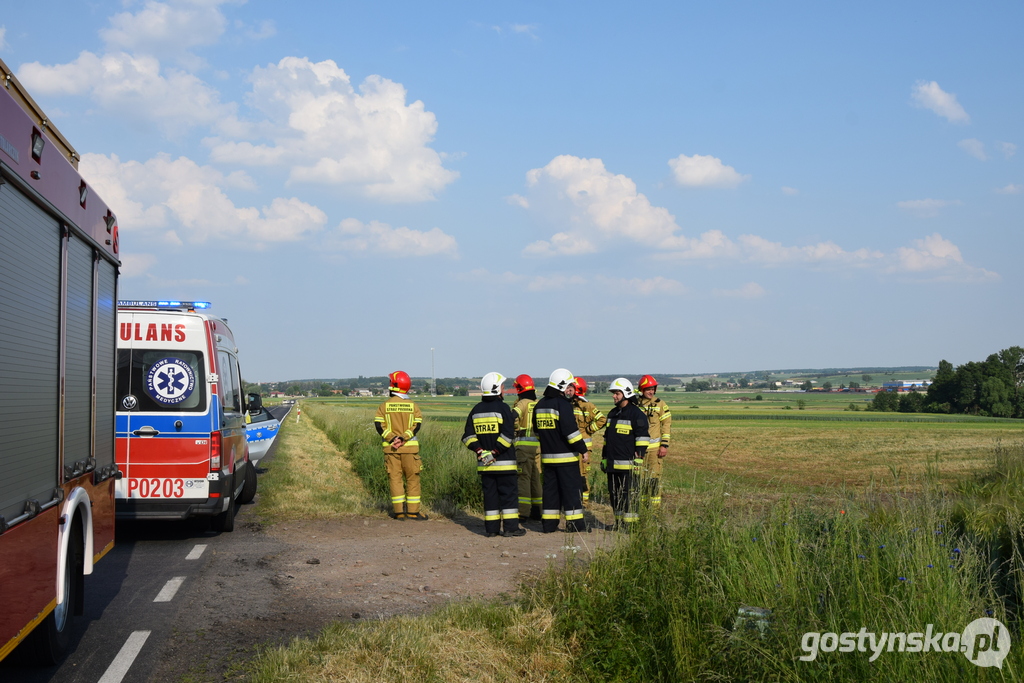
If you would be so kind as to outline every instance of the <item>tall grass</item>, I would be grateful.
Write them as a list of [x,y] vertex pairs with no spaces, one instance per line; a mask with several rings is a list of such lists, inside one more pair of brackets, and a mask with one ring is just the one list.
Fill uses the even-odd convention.
[[[961,652],[884,652],[872,663],[871,652],[820,652],[814,661],[801,661],[803,633],[858,633],[862,627],[875,634],[924,632],[931,623],[935,632],[960,632],[976,618],[993,616],[1018,634],[1016,600],[1021,584],[1019,545],[994,563],[990,541],[956,525],[941,495],[927,494],[916,497],[850,501],[830,512],[811,511],[783,502],[767,513],[737,519],[715,500],[677,512],[672,527],[646,517],[630,540],[585,566],[567,566],[526,589],[528,606],[553,605],[560,634],[580,643],[576,666],[595,680],[621,681],[736,680],[981,680],[1000,673],[975,667]],[[741,605],[771,609],[770,628],[763,637],[755,630],[733,629]],[[1024,669],[1024,649],[1018,643],[1004,663],[1003,676],[1014,680]],[[1008,519],[1015,537],[1020,539],[1021,518]]]
[[[891,484],[873,486],[859,494],[835,489],[811,505],[799,497],[781,500],[771,487],[751,491],[749,508],[737,504],[724,488],[710,488],[659,514],[645,513],[633,533],[583,562],[570,562],[524,584],[518,602],[451,606],[436,614],[358,627],[335,626],[313,641],[298,641],[290,648],[265,654],[255,680],[516,680],[645,681],[1018,680],[1024,671],[1024,644],[1020,640],[1024,523],[1024,446],[997,447],[987,473],[950,488],[933,461],[921,479],[912,482],[894,466]],[[872,652],[819,651],[814,661],[801,661],[805,633],[869,633],[958,632],[980,617],[994,617],[1010,628],[1014,641],[1001,669],[978,668],[959,652],[882,652],[872,661]],[[461,445],[454,425],[426,425],[422,433],[424,498],[437,510],[479,504],[479,487],[471,456]],[[382,459],[370,411],[309,405],[306,411],[347,454],[382,508],[389,497]],[[771,609],[766,632],[734,626],[741,605]],[[365,669],[370,678],[343,673]],[[532,624],[542,631],[525,638]]]
[[[450,424],[439,424],[426,421],[418,434],[422,464],[421,478],[422,502],[438,514],[451,515],[463,508],[482,509],[482,491],[474,457],[461,442],[461,430]],[[390,509],[390,495],[379,436],[373,424],[372,410],[308,402],[304,407],[306,413],[337,447],[344,452],[381,511]]]

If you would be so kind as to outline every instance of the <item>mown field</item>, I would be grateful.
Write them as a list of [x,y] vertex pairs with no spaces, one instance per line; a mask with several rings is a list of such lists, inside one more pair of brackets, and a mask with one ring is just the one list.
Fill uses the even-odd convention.
[[[676,417],[666,476],[666,503],[660,512],[646,511],[637,531],[587,564],[552,565],[547,575],[527,582],[510,602],[456,604],[427,616],[356,627],[337,626],[316,637],[263,653],[250,681],[373,680],[436,681],[929,680],[1018,680],[1024,668],[1020,613],[1024,600],[1024,500],[1024,424],[1010,421],[871,414],[846,410],[852,395],[764,394],[761,401],[733,401],[741,395],[666,393]],[[1002,668],[981,668],[959,651],[878,653],[819,650],[814,662],[801,661],[808,633],[923,632],[930,623],[936,631],[957,633],[977,618],[997,618],[1014,636]],[[439,514],[479,506],[479,486],[470,458],[458,441],[464,416],[475,399],[441,397],[420,401],[428,423],[422,434],[424,467],[436,475],[424,481],[424,502]],[[331,457],[320,460],[326,477],[341,454],[362,484],[363,509],[374,514],[386,508],[387,494],[371,416],[378,400],[304,401],[303,410],[330,443]],[[277,519],[300,513],[300,506],[274,511],[302,493],[300,481],[270,483],[268,514]],[[735,627],[738,608],[747,605],[770,609],[764,632]],[[318,501],[318,514],[351,514],[354,498]],[[307,434],[289,457],[319,457],[304,451],[329,448]]]

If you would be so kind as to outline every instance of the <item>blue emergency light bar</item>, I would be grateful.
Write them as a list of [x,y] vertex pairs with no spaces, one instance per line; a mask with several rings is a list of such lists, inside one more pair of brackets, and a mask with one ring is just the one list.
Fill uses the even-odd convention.
[[175,309],[186,308],[194,310],[199,309],[206,309],[211,307],[211,303],[202,301],[176,301],[172,300],[162,301],[132,300],[118,300],[117,305],[120,308],[162,308]]

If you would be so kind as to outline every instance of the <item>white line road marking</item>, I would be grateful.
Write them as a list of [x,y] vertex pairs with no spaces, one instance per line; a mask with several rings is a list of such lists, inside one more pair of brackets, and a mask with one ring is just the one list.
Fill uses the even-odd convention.
[[101,678],[98,683],[120,683],[137,657],[152,631],[136,631],[131,634]]
[[187,556],[185,559],[188,560],[195,560],[199,559],[207,547],[207,545],[203,544],[197,544]]
[[174,577],[167,582],[157,595],[153,602],[170,602],[174,597],[176,593],[186,578],[187,577]]

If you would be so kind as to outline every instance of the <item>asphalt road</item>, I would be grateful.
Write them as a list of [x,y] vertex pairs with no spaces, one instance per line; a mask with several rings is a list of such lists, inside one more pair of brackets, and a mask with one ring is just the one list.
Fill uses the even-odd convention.
[[[190,579],[199,576],[214,552],[230,552],[232,534],[219,534],[208,530],[208,520],[182,522],[131,522],[118,524],[115,546],[97,566],[93,575],[85,577],[85,613],[73,621],[72,640],[68,655],[59,666],[39,668],[22,665],[17,650],[0,663],[0,681],[14,683],[150,683],[157,662],[175,637],[172,627],[190,592]],[[283,420],[291,406],[270,407],[275,417]],[[244,522],[249,506],[243,505],[237,509],[236,526]],[[261,464],[272,459],[277,446],[276,441]]]

